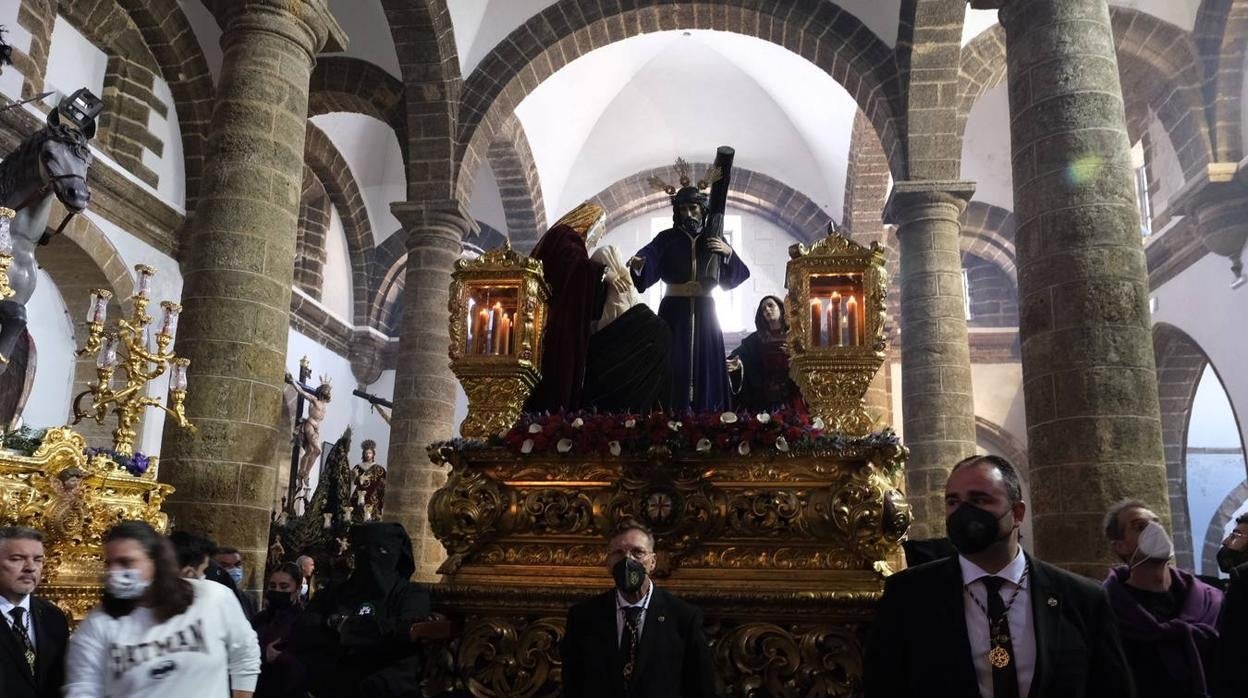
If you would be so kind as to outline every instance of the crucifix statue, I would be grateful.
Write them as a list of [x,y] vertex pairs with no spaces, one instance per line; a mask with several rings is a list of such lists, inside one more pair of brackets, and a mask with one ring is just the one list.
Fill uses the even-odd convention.
[[[314,389],[304,382],[312,376],[306,357],[300,363],[300,378],[296,382],[288,372],[284,379],[296,392],[295,420],[296,424],[293,436],[291,493],[288,499],[292,507],[300,492],[308,487],[312,468],[316,465],[322,452],[320,428],[326,414],[328,404],[332,398],[332,389],[329,378],[322,376],[320,385]],[[303,408],[306,403],[308,408],[307,415],[303,417]]]

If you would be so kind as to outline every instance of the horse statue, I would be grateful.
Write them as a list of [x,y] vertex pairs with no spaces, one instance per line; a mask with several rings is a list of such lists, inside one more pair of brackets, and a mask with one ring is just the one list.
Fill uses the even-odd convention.
[[8,271],[10,285],[16,295],[0,302],[0,373],[4,373],[11,355],[27,323],[25,306],[34,292],[38,269],[35,258],[35,245],[47,243],[50,236],[47,231],[53,196],[62,203],[69,213],[54,233],[60,233],[72,216],[85,210],[90,199],[87,176],[92,157],[87,143],[96,132],[95,117],[102,109],[101,101],[84,88],[67,97],[48,115],[45,127],[23,140],[16,150],[0,161],[0,205],[17,212],[11,224],[13,259]]

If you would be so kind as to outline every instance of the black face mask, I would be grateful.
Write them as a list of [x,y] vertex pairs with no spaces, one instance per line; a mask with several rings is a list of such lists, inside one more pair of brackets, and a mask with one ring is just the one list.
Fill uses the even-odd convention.
[[1010,513],[1008,509],[1003,515],[997,516],[986,510],[969,504],[962,504],[946,518],[946,527],[949,539],[962,555],[974,555],[986,549],[999,539],[999,520]]
[[267,606],[275,610],[284,610],[293,606],[293,601],[290,593],[276,590],[268,590],[265,595]]
[[616,587],[622,592],[630,594],[638,592],[642,587],[647,574],[645,566],[641,563],[628,556],[613,565],[612,574]]
[[1222,545],[1219,549],[1216,555],[1217,563],[1219,568],[1223,573],[1230,574],[1232,570],[1241,565],[1248,562],[1248,551],[1238,551]]

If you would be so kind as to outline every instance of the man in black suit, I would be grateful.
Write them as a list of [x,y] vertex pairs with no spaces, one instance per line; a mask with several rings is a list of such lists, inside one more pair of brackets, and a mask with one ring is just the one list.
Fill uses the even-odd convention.
[[0,692],[5,698],[52,698],[60,695],[64,677],[64,658],[68,635],[68,623],[65,615],[57,606],[32,594],[40,580],[44,561],[44,551],[41,534],[33,529],[13,527],[0,528],[0,612],[5,620],[0,635]]
[[1220,674],[1218,688],[1214,695],[1220,698],[1241,698],[1248,695],[1248,669],[1243,668],[1243,661],[1248,655],[1248,514],[1242,514],[1236,520],[1236,525],[1223,541],[1217,555],[1217,561],[1220,569],[1229,575],[1218,628],[1220,637],[1219,660]]
[[656,586],[650,577],[655,567],[654,538],[651,532],[638,522],[624,522],[609,542],[607,565],[615,581],[615,588],[570,608],[565,636],[561,644],[563,698],[713,698],[716,694],[713,665],[709,645],[703,631],[702,611]]
[[956,464],[946,483],[946,529],[959,554],[905,570],[888,578],[865,649],[865,698],[941,697],[1024,698],[1129,698],[1135,695],[1130,672],[1126,665],[1116,622],[1104,591],[1099,585],[1040,561],[1020,550],[1019,531],[1025,512],[1018,473],[1004,458],[975,455]]

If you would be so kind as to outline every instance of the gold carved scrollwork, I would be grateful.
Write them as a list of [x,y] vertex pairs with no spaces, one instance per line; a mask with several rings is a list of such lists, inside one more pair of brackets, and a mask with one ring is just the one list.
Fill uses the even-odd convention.
[[524,403],[537,380],[536,371],[522,367],[483,367],[471,365],[456,366],[455,370],[465,391],[469,404],[473,406],[461,426],[461,432],[464,436],[483,438],[504,432],[514,424],[521,414]]
[[716,663],[727,691],[725,695],[735,698],[798,698],[804,696],[848,697],[858,695],[861,689],[862,665],[862,648],[852,629],[842,625],[818,625],[801,628],[785,628],[775,624],[758,622],[743,624],[727,631],[716,644]]
[[822,522],[830,523],[849,548],[862,556],[863,560],[869,562],[884,560],[894,553],[912,521],[910,508],[898,490],[894,477],[890,476],[868,463],[853,470],[849,478],[834,487],[824,491],[812,503],[812,510]]
[[583,492],[560,489],[548,488],[518,493],[520,515],[512,532],[518,533],[561,534],[574,534],[591,532],[594,526],[593,515],[593,502],[590,496]]
[[549,543],[505,544],[492,543],[482,547],[475,557],[477,561],[490,565],[508,564],[530,566],[547,566],[551,565],[581,567],[601,567],[605,565],[606,557],[605,545],[599,543],[572,545]]
[[728,500],[727,525],[732,533],[745,536],[778,537],[789,539],[810,537],[810,532],[805,525],[803,513],[807,493],[801,490],[777,490],[761,491],[747,490],[734,495]]
[[753,570],[843,570],[856,569],[860,564],[858,556],[833,548],[826,549],[806,547],[744,546],[732,546],[725,548],[707,549],[686,557],[682,563],[682,568]]
[[603,491],[596,500],[597,524],[600,531],[612,531],[620,522],[631,519],[646,523],[655,533],[658,556],[657,575],[666,575],[679,566],[683,558],[698,548],[702,541],[718,536],[725,523],[726,497],[694,468],[683,472],[676,468],[666,468],[656,461],[647,464],[646,469],[634,469],[626,473],[613,491]]
[[448,558],[439,569],[440,574],[453,574],[462,564],[467,555],[497,535],[499,521],[508,504],[506,496],[502,491],[499,483],[475,469],[456,467],[449,476],[447,483],[434,494],[429,503],[430,528],[448,551]]
[[40,593],[55,601],[77,622],[99,599],[99,577],[102,565],[102,537],[109,527],[122,520],[143,520],[164,532],[168,517],[159,509],[173,487],[155,482],[157,465],[154,457],[145,474],[136,477],[102,454],[89,459],[84,454],[85,443],[82,436],[66,427],[49,429],[35,453],[28,458],[0,450],[0,525],[21,525],[41,530],[45,535],[45,573]]
[[563,618],[546,617],[531,621],[517,618],[494,617],[469,620],[458,643],[457,668],[473,695],[483,698],[553,698],[559,694],[560,667],[558,647],[565,631]]

